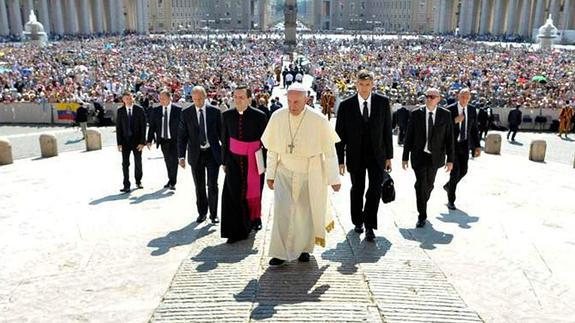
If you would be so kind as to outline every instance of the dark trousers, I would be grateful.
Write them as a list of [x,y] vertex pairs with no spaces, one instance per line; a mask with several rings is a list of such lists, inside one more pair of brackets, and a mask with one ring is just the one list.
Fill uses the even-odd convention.
[[507,139],[509,139],[510,134],[512,134],[511,140],[514,141],[515,141],[515,137],[518,131],[518,126],[516,125],[510,125],[510,127],[509,131],[507,135]]
[[487,125],[483,125],[485,126],[479,126],[479,135],[480,139],[482,139],[486,137],[488,132],[488,128]]
[[175,186],[177,182],[178,163],[177,144],[176,140],[172,139],[169,140],[161,139],[160,144],[166,166],[169,182],[168,180],[168,185],[171,185]]
[[417,209],[419,214],[418,219],[423,221],[427,219],[427,203],[430,197],[430,195],[434,187],[435,178],[437,173],[437,168],[433,167],[432,158],[430,154],[425,153],[421,166],[420,164],[416,169],[414,166],[414,171],[416,176],[416,180],[415,185]]
[[403,127],[400,126],[399,129],[398,139],[398,143],[399,145],[403,145],[407,130],[407,126]]
[[132,153],[134,157],[135,171],[135,178],[136,184],[141,184],[141,180],[143,176],[142,165],[142,152],[137,150],[137,144],[132,143],[132,144],[122,146],[122,157],[123,179],[123,184],[124,188],[130,188],[131,184],[129,178],[130,154]]
[[[192,166],[192,173],[196,191],[196,202],[199,215],[206,215],[209,207],[210,218],[214,218],[217,217],[218,200],[218,183],[219,167],[214,158],[210,149],[200,151],[200,155],[196,166]],[[206,192],[206,172],[207,174],[207,195]]]
[[[377,216],[381,195],[383,179],[383,171],[374,158],[369,158],[364,164],[363,162],[361,168],[350,173],[352,186],[350,193],[350,202],[352,221],[355,226],[360,226],[365,224],[366,229],[377,229]],[[366,170],[368,175],[369,185],[365,197],[365,206],[364,202],[365,182]]]
[[447,184],[448,198],[448,202],[454,203],[456,199],[456,191],[457,185],[463,177],[467,174],[468,170],[468,163],[469,157],[468,142],[466,141],[464,142],[457,142],[455,149],[455,157],[454,161],[453,168],[450,174],[450,178]]

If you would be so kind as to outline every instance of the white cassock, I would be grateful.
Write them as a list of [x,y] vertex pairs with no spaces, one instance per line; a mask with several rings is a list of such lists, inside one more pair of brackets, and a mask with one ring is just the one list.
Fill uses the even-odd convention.
[[[337,134],[326,118],[312,108],[306,106],[304,111],[298,116],[291,115],[286,107],[277,111],[272,115],[261,139],[264,146],[268,149],[266,178],[274,180],[274,215],[269,255],[270,257],[290,261],[298,258],[302,252],[312,253],[315,244],[325,247],[326,233],[334,228],[333,216],[328,209],[328,186],[340,183],[335,145],[340,140]],[[290,122],[294,137],[293,152],[290,151],[291,140],[289,126]],[[301,127],[297,129],[301,121]]]

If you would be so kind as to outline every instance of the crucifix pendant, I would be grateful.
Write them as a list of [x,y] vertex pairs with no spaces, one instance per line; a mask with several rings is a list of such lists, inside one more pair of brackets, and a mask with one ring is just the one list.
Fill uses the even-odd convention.
[[292,143],[289,145],[288,146],[290,150],[290,154],[294,153],[293,152],[294,147],[295,149],[295,145]]

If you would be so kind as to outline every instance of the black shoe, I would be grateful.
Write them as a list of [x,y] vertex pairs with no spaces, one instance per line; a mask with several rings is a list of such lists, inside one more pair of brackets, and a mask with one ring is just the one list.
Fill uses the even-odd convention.
[[448,202],[447,205],[448,209],[451,210],[457,210],[457,209],[453,202]]
[[310,254],[308,253],[301,253],[301,254],[298,259],[299,262],[309,262],[310,260]]
[[258,231],[262,230],[262,225],[260,222],[259,224],[255,224],[255,227],[254,225],[253,230]]
[[176,189],[175,185],[170,185],[169,188],[169,190],[173,191],[177,190]]
[[212,225],[213,224],[218,224],[220,221],[218,217],[210,217]]
[[201,223],[205,221],[207,217],[205,216],[207,215],[202,215],[198,216],[198,217],[196,221],[197,223]]
[[165,188],[170,188],[171,185],[168,183],[163,186]]
[[425,220],[418,220],[416,224],[416,228],[423,228],[425,226],[426,222]]
[[365,237],[367,241],[372,242],[375,240],[375,234],[373,230],[374,229],[369,228],[367,229],[366,230],[366,235]]
[[127,193],[129,193],[131,191],[129,187],[125,187],[121,189],[120,192]]
[[136,185],[138,189],[143,189],[144,188],[142,184],[140,183],[139,183]]
[[284,264],[285,264],[285,260],[282,260],[277,258],[273,258],[269,261],[269,265],[272,267],[278,267]]
[[354,229],[355,232],[359,234],[363,233],[364,232],[363,225],[356,225]]
[[226,242],[228,244],[232,244],[242,240],[243,239],[229,238],[228,238]]

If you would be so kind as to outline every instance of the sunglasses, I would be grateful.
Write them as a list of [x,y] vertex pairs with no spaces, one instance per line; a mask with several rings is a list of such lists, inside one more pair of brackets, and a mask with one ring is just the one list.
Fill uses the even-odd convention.
[[426,95],[425,97],[428,99],[434,99],[440,97],[436,95]]

